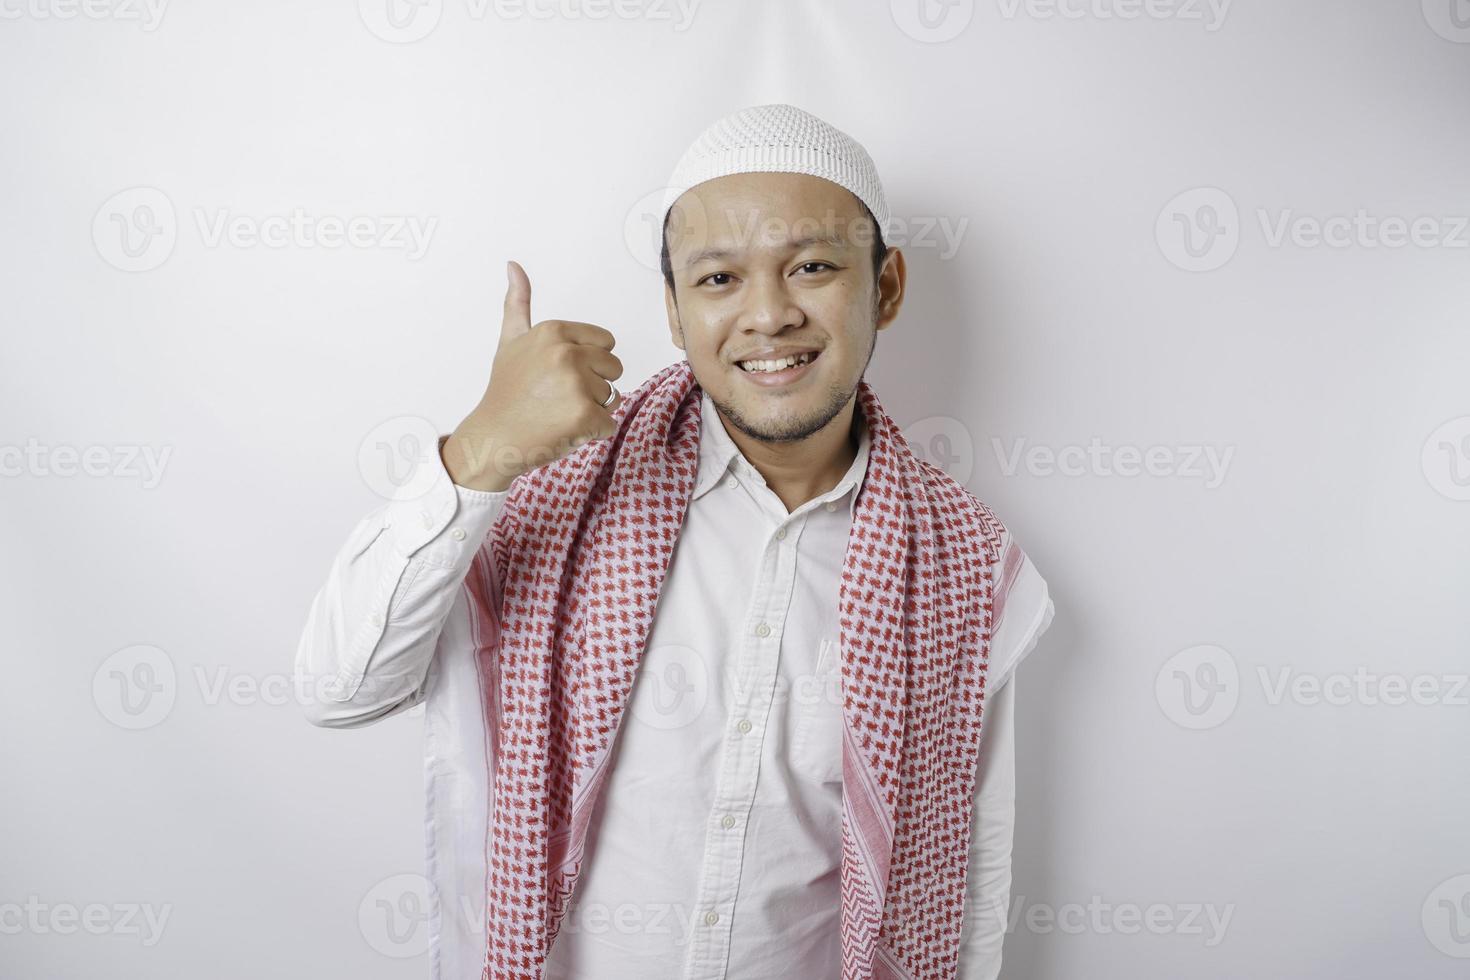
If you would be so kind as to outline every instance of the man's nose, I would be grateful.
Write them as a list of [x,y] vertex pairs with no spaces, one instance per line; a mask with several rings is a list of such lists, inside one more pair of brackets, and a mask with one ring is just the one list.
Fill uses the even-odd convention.
[[798,326],[804,321],[804,315],[792,296],[785,279],[779,275],[759,275],[752,278],[750,287],[746,292],[746,303],[742,315],[746,329],[769,333],[778,333],[788,328]]

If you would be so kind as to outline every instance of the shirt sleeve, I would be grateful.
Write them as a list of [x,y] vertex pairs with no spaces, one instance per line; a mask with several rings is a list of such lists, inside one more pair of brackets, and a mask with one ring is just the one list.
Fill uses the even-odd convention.
[[1015,814],[1015,778],[1013,708],[1015,682],[1013,678],[998,691],[986,696],[972,823],[957,976],[960,980],[996,980],[1000,972],[1003,942],[1006,935],[1011,882],[1011,862]]
[[1007,535],[997,580],[993,591],[992,608],[995,624],[988,657],[986,693],[997,691],[1003,687],[1052,622],[1055,608],[1047,584],[1025,552]]
[[452,483],[440,455],[446,436],[439,437],[439,452],[427,453],[421,465],[433,466],[433,478],[425,491],[394,499],[357,522],[335,557],[325,581],[312,601],[294,660],[295,681],[304,697],[305,713],[311,724],[333,728],[362,727],[407,709],[423,700],[426,678],[440,632],[459,588],[511,490],[478,492]]

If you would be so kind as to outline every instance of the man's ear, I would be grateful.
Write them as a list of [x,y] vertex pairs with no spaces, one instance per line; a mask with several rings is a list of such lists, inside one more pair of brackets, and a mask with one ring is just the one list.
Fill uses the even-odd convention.
[[880,275],[876,286],[877,298],[876,329],[881,330],[892,324],[897,317],[904,298],[906,286],[906,262],[903,254],[897,246],[890,247],[880,270]]
[[671,338],[675,346],[681,350],[685,350],[685,346],[673,287],[665,282],[665,302]]

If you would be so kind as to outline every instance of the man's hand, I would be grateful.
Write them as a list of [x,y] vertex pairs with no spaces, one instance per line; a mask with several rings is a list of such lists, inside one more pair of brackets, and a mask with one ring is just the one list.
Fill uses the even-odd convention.
[[444,445],[443,460],[453,482],[469,489],[499,491],[508,488],[514,477],[569,454],[586,441],[612,436],[617,430],[611,415],[621,401],[621,394],[604,409],[601,404],[611,392],[609,382],[622,376],[622,362],[611,352],[616,342],[612,333],[598,325],[553,319],[531,325],[529,277],[514,260],[507,266],[508,286],[505,298],[503,324],[488,386],[476,408],[464,419]]

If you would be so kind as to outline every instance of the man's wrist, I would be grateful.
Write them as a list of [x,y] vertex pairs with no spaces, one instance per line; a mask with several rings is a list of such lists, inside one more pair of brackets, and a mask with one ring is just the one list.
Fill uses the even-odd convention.
[[490,436],[473,437],[457,431],[441,440],[439,448],[441,460],[452,482],[462,488],[484,492],[502,492],[508,489],[517,474],[501,470],[493,460],[499,442]]

